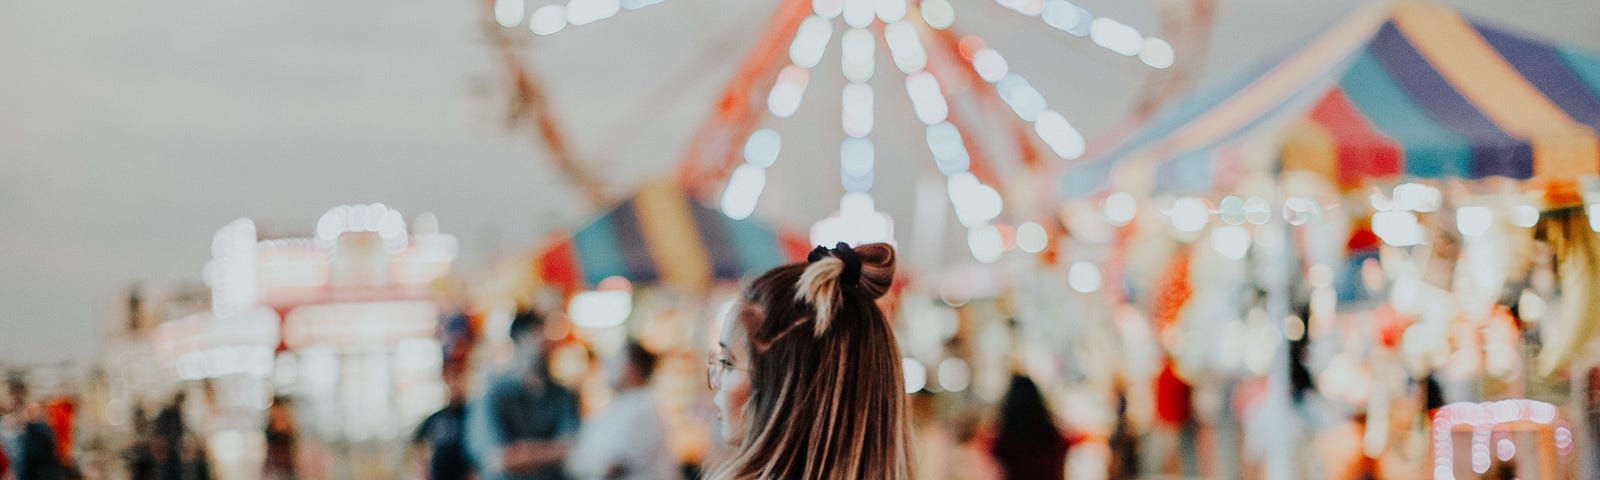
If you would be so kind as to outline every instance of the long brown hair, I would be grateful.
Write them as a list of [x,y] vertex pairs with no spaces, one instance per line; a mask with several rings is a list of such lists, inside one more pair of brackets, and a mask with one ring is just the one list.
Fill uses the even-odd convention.
[[889,321],[874,301],[887,292],[894,278],[895,251],[886,244],[869,244],[852,249],[842,243],[834,249],[814,249],[809,262],[780,266],[759,277],[744,290],[741,307],[735,317],[749,332],[751,349],[750,395],[745,408],[744,437],[727,458],[706,477],[715,480],[803,480],[822,479],[905,480],[911,478],[909,419],[899,350]]

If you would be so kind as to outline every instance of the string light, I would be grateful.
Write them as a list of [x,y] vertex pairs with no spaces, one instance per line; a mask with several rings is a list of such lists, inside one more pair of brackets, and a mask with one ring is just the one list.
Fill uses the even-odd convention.
[[968,243],[970,251],[974,258],[983,263],[994,263],[1001,259],[1004,252],[1004,240],[998,229],[991,225],[986,225],[968,229]]
[[1173,226],[1181,232],[1199,232],[1209,220],[1210,213],[1204,202],[1196,198],[1187,197],[1178,200],[1174,205],[1170,213]]
[[1048,235],[1044,228],[1040,224],[1032,222],[1025,222],[1017,228],[1017,246],[1023,251],[1029,253],[1038,253],[1043,251],[1048,245],[1049,240]]
[[1133,196],[1125,192],[1116,192],[1107,196],[1103,206],[1104,214],[1109,222],[1115,225],[1125,225],[1131,222],[1135,216],[1137,211],[1137,204]]

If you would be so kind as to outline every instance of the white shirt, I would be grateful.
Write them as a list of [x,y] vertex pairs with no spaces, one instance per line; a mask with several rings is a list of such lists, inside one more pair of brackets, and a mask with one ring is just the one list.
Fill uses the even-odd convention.
[[[566,465],[569,474],[580,480],[607,479],[663,480],[680,478],[681,474],[671,453],[667,448],[665,428],[650,394],[641,388],[620,393],[607,409],[582,426],[575,444],[569,454]],[[607,477],[611,471],[621,471],[620,477]]]

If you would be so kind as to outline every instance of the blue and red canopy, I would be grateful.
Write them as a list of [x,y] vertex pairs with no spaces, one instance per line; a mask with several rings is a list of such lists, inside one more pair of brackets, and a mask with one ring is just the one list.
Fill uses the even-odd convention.
[[[1174,102],[1121,144],[1104,154],[1068,169],[1060,181],[1062,196],[1075,197],[1109,188],[1201,193],[1227,185],[1248,170],[1263,168],[1314,172],[1347,189],[1373,180],[1506,177],[1514,179],[1570,177],[1600,172],[1600,56],[1579,49],[1545,43],[1474,22],[1441,5],[1408,2],[1365,9],[1278,61]],[[1265,138],[1273,147],[1274,161],[1252,160],[1248,142]]]

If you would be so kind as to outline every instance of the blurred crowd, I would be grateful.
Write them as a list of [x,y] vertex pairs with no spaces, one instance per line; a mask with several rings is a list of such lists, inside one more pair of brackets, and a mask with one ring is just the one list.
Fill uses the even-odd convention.
[[[602,366],[606,384],[614,394],[605,407],[583,418],[578,394],[552,379],[548,358],[554,344],[541,314],[526,310],[514,316],[508,332],[516,353],[505,370],[487,375],[473,396],[472,367],[465,358],[447,357],[440,371],[448,394],[445,405],[416,425],[409,439],[406,477],[445,480],[474,479],[701,479],[701,465],[681,463],[668,447],[668,432],[651,386],[658,355],[632,340]],[[138,406],[132,410],[131,436],[113,458],[119,469],[86,475],[73,460],[69,425],[52,425],[47,406],[31,397],[24,377],[12,375],[0,407],[0,480],[61,480],[105,476],[135,480],[190,480],[218,478],[206,440],[185,417],[191,403],[183,392],[167,397],[153,416]],[[983,479],[1065,479],[1068,450],[1085,438],[1062,430],[1039,389],[1028,377],[1014,376],[1003,400],[993,413],[958,415],[953,422],[919,421],[920,478]],[[293,400],[276,396],[265,412],[259,479],[322,478],[330,474],[305,457],[323,445],[300,442]],[[1111,464],[1109,478],[1135,478],[1134,437],[1120,430],[1112,441],[1118,460]]]

